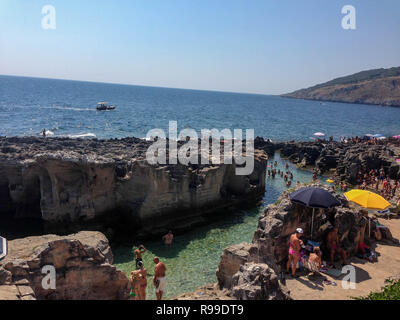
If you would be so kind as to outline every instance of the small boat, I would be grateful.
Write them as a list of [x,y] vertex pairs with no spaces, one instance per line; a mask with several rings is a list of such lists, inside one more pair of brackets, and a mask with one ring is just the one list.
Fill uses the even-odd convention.
[[112,105],[110,105],[106,102],[99,102],[97,105],[96,109],[100,111],[111,110],[117,109],[116,108],[116,106]]

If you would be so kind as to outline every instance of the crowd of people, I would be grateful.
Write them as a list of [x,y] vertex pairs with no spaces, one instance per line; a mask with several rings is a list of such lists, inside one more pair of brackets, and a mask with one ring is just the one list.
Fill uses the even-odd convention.
[[386,199],[389,200],[396,199],[399,203],[400,199],[400,195],[396,192],[400,190],[400,180],[392,179],[385,172],[384,168],[382,166],[379,170],[375,169],[375,170],[372,169],[369,171],[362,169],[358,172],[357,177],[357,181],[361,189],[365,190],[369,189],[373,190],[378,193]]
[[283,170],[277,169],[278,163],[277,161],[274,161],[273,165],[268,166],[269,169],[267,171],[268,177],[272,177],[274,180],[276,176],[283,178],[287,188],[291,188],[292,182],[294,178],[293,173],[289,170],[289,166],[287,162],[285,165],[285,170]]
[[[147,278],[147,270],[144,266],[143,255],[147,250],[144,245],[140,245],[134,252],[134,258],[136,269],[130,273],[129,281],[130,293],[130,300],[146,300]],[[155,266],[153,279],[153,283],[155,290],[157,300],[162,300],[163,294],[165,292],[166,284],[166,273],[167,269],[165,264],[161,261],[159,257],[155,256],[153,259]],[[173,241],[174,237],[171,230],[167,234],[162,237],[165,246],[168,247],[172,246]]]
[[[295,233],[290,236],[289,243],[289,251],[288,260],[286,266],[286,273],[291,275],[294,279],[298,277],[296,271],[300,262],[314,273],[319,272],[322,267],[322,258],[323,254],[320,245],[306,246],[302,238],[304,233],[302,228],[297,228]],[[343,260],[342,264],[343,266],[347,264],[347,255],[345,250],[341,246],[339,239],[337,227],[332,227],[328,232],[325,239],[325,246],[328,252],[330,261],[328,268],[334,267],[334,260],[336,255],[340,255]]]

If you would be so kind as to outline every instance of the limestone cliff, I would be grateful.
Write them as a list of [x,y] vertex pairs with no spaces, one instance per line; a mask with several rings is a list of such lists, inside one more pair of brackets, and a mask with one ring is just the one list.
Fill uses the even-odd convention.
[[[0,263],[0,299],[13,299],[30,300],[34,299],[45,300],[81,300],[92,299],[96,300],[129,299],[128,280],[125,274],[112,266],[113,256],[107,238],[99,232],[85,232],[62,237],[54,235],[49,235],[30,237],[9,241],[9,253]],[[45,266],[55,266],[55,289],[43,287],[42,282],[46,275],[41,269]]]
[[165,232],[168,228],[179,229],[186,229],[203,221],[204,214],[247,201],[256,201],[265,191],[265,183],[266,155],[260,151],[255,155],[255,169],[250,176],[239,176],[235,174],[236,164],[206,165],[151,165],[146,161],[145,154],[151,142],[135,138],[100,140],[94,139],[90,140],[59,138],[0,138],[0,217],[7,217],[13,219],[34,218],[43,222],[47,231],[69,233],[85,228],[107,231],[109,237],[113,228],[141,235],[153,235]]

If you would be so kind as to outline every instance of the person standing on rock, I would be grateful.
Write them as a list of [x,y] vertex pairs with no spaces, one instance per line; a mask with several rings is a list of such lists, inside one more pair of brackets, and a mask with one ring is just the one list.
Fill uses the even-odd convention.
[[156,290],[156,294],[157,300],[161,300],[166,286],[166,267],[164,263],[160,261],[158,257],[154,257],[154,260],[153,260],[156,265],[155,267],[155,271],[153,281],[154,286]]
[[302,240],[300,239],[304,232],[303,232],[302,228],[297,228],[295,233],[290,236],[289,256],[288,260],[286,273],[289,274],[290,268],[291,266],[292,268],[292,277],[296,278],[296,271],[297,265],[300,260],[300,251],[303,245],[304,245]]
[[167,234],[162,237],[162,241],[163,240],[165,245],[169,247],[170,245],[171,247],[174,237],[171,230],[169,230],[168,234]]
[[334,227],[328,234],[326,238],[326,246],[327,248],[330,252],[330,265],[334,267],[334,260],[335,254],[341,254],[343,259],[343,266],[347,264],[346,259],[346,251],[341,248],[340,246],[338,234],[338,228]]
[[135,250],[134,255],[134,257],[136,265],[136,269],[139,269],[139,262],[142,262],[142,254],[146,252],[148,250],[143,246],[145,245],[141,245]]

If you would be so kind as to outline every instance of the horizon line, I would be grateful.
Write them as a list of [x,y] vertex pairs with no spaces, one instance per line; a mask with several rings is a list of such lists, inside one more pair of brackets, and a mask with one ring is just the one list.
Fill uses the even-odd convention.
[[194,91],[211,92],[224,93],[237,94],[254,95],[271,96],[280,97],[284,94],[273,94],[261,93],[247,92],[231,91],[227,91],[211,89],[203,89],[183,88],[163,86],[158,86],[146,85],[134,84],[114,82],[97,81],[87,80],[80,80],[72,79],[58,78],[44,77],[32,76],[22,75],[4,74],[0,74],[0,76],[9,77],[31,78],[34,79],[59,80],[62,81],[87,82],[88,83],[102,84],[117,85],[132,86],[152,88],[168,89],[183,90]]

